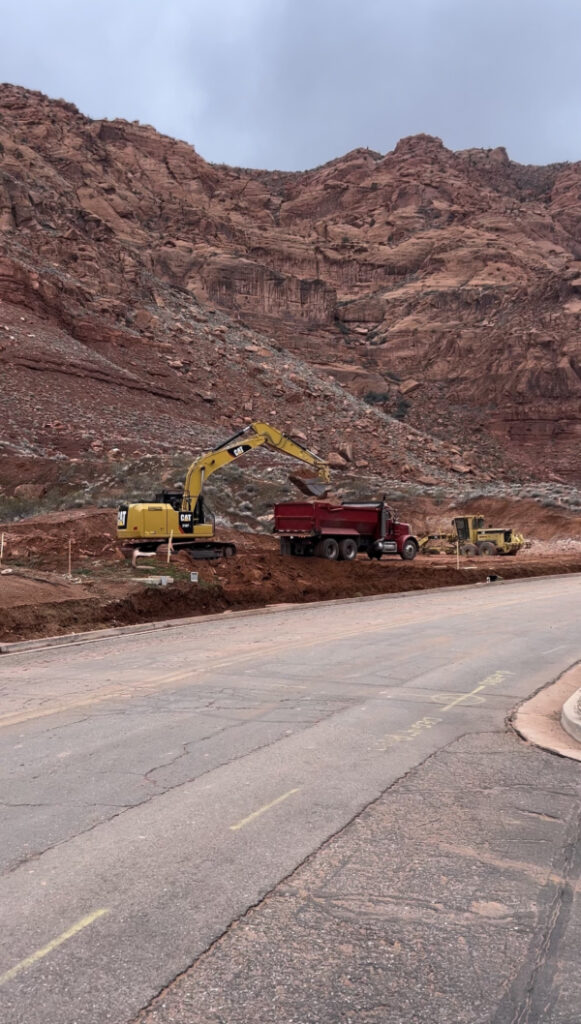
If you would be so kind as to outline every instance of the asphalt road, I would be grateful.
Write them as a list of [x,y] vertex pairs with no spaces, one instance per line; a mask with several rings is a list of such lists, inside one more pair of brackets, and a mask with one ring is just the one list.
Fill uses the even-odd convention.
[[[260,979],[241,989],[234,1008],[205,1007],[200,1021],[284,1021],[459,1021],[459,1010],[401,1008],[389,1018],[377,998],[366,1015],[343,1016],[342,1003],[312,1001],[296,1018],[297,980],[307,966],[298,951],[324,931],[320,923],[302,920],[303,937],[290,937],[298,922],[270,912],[282,892],[298,900],[300,872],[316,872],[329,856],[332,875],[336,843],[356,844],[367,826],[366,852],[375,850],[375,863],[359,869],[368,882],[398,860],[402,886],[409,887],[409,863],[423,871],[418,844],[393,827],[394,818],[443,834],[476,764],[496,764],[513,782],[524,764],[521,789],[537,786],[544,793],[538,827],[559,819],[564,831],[514,837],[525,876],[540,886],[557,871],[573,871],[578,790],[569,762],[539,752],[539,763],[526,760],[528,749],[502,723],[514,706],[581,657],[581,577],[570,576],[290,609],[216,620],[148,634],[0,657],[1,850],[0,1019],[15,1024],[124,1024],[150,1006],[143,1020],[191,1022],[220,971],[206,966],[215,954],[224,979],[218,1002],[240,982],[240,963],[256,962],[278,948],[281,961],[297,963],[285,991],[290,1002],[273,1015],[269,997],[283,977],[276,964],[262,978],[264,1009],[260,1009]],[[527,941],[505,943],[505,961],[498,964],[497,1024],[542,1020],[576,1024],[578,1018],[535,1016],[541,995],[529,1002],[528,1016],[514,1016],[515,995],[504,1019],[501,1001],[523,984],[528,964],[536,979],[543,972],[543,920],[550,920],[551,956],[556,942],[572,942],[563,915],[531,890],[526,898],[549,908],[526,918]],[[272,921],[257,948],[256,929],[236,953],[233,924],[254,907]],[[472,877],[455,838],[447,855],[457,866],[459,888]],[[316,963],[345,970],[334,935]],[[487,795],[480,824],[498,830],[499,809]],[[420,799],[386,812],[382,800],[405,797],[413,781]],[[430,794],[448,807],[446,821],[425,814]],[[506,899],[471,901],[486,908],[475,916],[507,918],[487,905],[509,906]],[[439,766],[452,750],[460,761],[447,776]],[[522,851],[534,842],[538,879]],[[347,940],[344,958],[352,961],[360,937]],[[547,791],[541,773],[565,772]],[[461,977],[461,958],[445,965]],[[569,912],[579,889],[569,883]],[[387,832],[391,847],[376,859]]]

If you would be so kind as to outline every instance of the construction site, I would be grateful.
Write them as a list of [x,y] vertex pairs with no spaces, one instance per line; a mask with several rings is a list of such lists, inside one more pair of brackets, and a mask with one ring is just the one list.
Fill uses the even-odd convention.
[[[515,53],[530,46],[534,9],[439,5],[204,3],[68,5],[49,2],[30,17],[23,4],[7,17],[5,61],[22,54],[14,84],[0,84],[0,896],[0,1022],[30,1024],[579,1024],[581,923],[579,768],[581,757],[581,162],[570,162],[548,145],[570,117],[573,61],[560,56],[579,34],[564,15],[537,18],[542,57],[517,65]],[[227,144],[251,144],[251,111],[272,101],[250,168],[222,162],[232,149],[203,158],[190,140],[191,125],[228,118]],[[537,147],[517,161],[504,148],[511,89],[516,97],[518,138],[528,131]],[[539,110],[553,85],[552,52],[569,74],[544,128]],[[292,146],[292,162],[263,161],[270,137]],[[69,102],[35,90],[67,87],[66,64],[80,72]],[[199,92],[180,85],[180,61],[208,84]],[[478,121],[497,83],[501,117]],[[442,110],[466,128],[439,139]],[[439,79],[454,84],[446,103],[431,102]],[[365,111],[378,102],[376,150]],[[280,78],[293,79],[292,102],[280,102]],[[336,55],[341,30],[350,36],[341,62]],[[406,131],[395,136],[399,102]]]
[[[0,641],[5,642],[173,618],[259,607],[270,604],[316,601],[483,583],[492,575],[504,579],[581,572],[581,518],[562,510],[542,508],[532,500],[521,502],[481,499],[468,503],[495,521],[516,522],[531,540],[530,546],[520,551],[517,558],[474,557],[452,554],[417,555],[412,562],[389,556],[377,561],[360,554],[354,563],[333,562],[320,558],[288,558],[280,554],[280,543],[264,523],[255,523],[254,532],[221,528],[220,539],[237,547],[235,557],[193,562],[186,552],[173,552],[168,560],[168,544],[162,545],[154,557],[137,561],[138,569],[124,556],[116,534],[117,512],[113,509],[83,509],[52,513],[2,525],[4,551],[0,575]],[[400,514],[411,520],[419,535],[452,518],[426,498],[400,506]],[[158,577],[152,585],[139,577]],[[169,585],[159,586],[159,577],[166,577]],[[191,583],[192,570],[198,573],[198,582]]]

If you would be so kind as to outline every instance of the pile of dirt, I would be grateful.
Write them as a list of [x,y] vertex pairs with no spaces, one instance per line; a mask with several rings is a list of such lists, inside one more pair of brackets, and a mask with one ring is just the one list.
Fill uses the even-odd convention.
[[35,607],[39,605],[82,600],[92,596],[91,588],[60,578],[46,574],[42,577],[21,571],[3,570],[0,574],[0,608],[3,614],[7,610],[30,606]]
[[116,537],[116,513],[110,509],[89,508],[50,513],[16,522],[1,524],[0,529],[4,534],[5,563],[14,565],[39,568],[64,573],[68,572],[70,547],[71,567],[74,571],[86,565],[95,566],[104,563],[118,563],[124,561]]

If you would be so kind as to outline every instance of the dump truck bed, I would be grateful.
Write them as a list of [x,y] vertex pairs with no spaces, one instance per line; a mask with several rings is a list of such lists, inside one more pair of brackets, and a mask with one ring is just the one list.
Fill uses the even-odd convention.
[[297,536],[315,534],[324,535],[351,535],[356,534],[378,538],[382,535],[382,511],[385,511],[381,503],[336,504],[326,501],[304,502],[297,501],[276,504],[274,510],[275,532]]

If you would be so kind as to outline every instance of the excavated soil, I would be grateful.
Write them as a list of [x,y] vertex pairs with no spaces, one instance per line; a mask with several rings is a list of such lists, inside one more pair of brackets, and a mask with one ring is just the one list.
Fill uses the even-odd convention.
[[[238,557],[214,563],[192,563],[184,553],[173,556],[168,567],[166,552],[134,569],[122,556],[115,541],[115,513],[108,508],[56,513],[0,527],[5,533],[5,554],[0,577],[0,640],[4,642],[144,622],[265,606],[269,604],[303,602],[385,594],[447,586],[485,584],[488,576],[497,575],[503,580],[581,571],[581,521],[563,511],[543,508],[532,502],[522,503],[520,520],[517,505],[487,508],[481,500],[480,506],[487,517],[525,524],[533,545],[515,558],[461,559],[459,567],[454,556],[418,557],[412,563],[386,557],[379,563],[360,556],[355,563],[330,563],[319,559],[282,558],[274,537],[223,530],[220,538],[236,541]],[[140,577],[167,573],[175,577],[170,587],[149,587]],[[439,514],[423,500],[416,520],[431,521]],[[198,570],[199,582],[193,585],[188,577],[192,569]],[[67,576],[70,539],[72,578]]]

